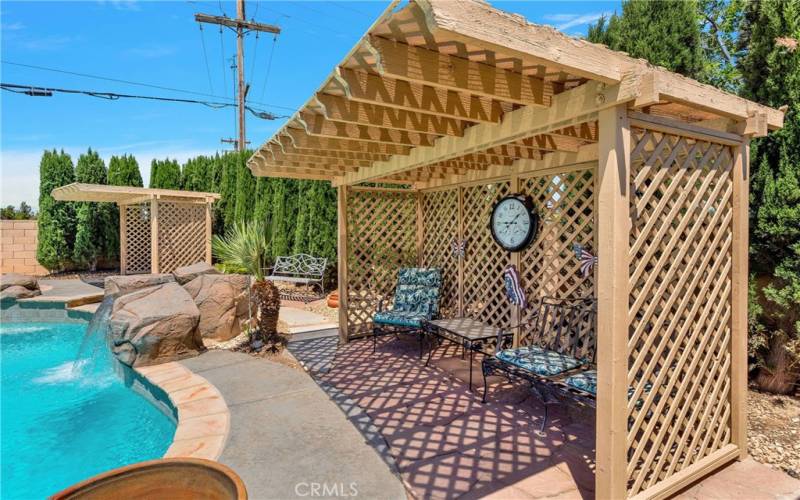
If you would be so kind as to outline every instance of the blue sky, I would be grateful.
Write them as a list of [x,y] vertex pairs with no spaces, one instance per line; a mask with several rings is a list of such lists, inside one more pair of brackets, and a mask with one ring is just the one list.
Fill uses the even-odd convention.
[[[235,16],[234,2],[196,1],[166,2],[160,1],[2,2],[0,11],[2,21],[0,77],[4,83],[232,102],[233,88],[229,58],[235,54],[234,35],[206,25],[201,32],[193,18],[195,12]],[[26,201],[36,207],[38,194],[38,162],[43,149],[65,149],[74,160],[90,146],[107,160],[112,154],[136,154],[146,183],[152,158],[186,158],[225,149],[219,138],[235,136],[234,108],[219,110],[198,105],[130,100],[112,101],[83,96],[32,97],[5,92],[0,93],[1,206]],[[290,2],[247,2],[247,16],[262,22],[279,24],[283,31],[275,43],[271,34],[249,35],[246,44],[246,77],[252,86],[249,95],[251,106],[286,116],[307,99],[388,3],[382,1]],[[584,35],[589,23],[620,8],[619,1],[598,2],[492,2],[497,8],[521,14],[533,22],[552,25],[573,36]],[[262,143],[284,120],[267,121],[248,116],[247,129],[251,147]],[[18,64],[36,66],[179,89],[218,97],[165,90],[27,67]]]

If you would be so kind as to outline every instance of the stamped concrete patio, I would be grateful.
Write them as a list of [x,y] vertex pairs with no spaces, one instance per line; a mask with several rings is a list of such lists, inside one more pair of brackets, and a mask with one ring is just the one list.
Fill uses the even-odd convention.
[[[467,365],[454,346],[442,346],[434,355],[429,367],[419,360],[416,341],[387,337],[380,342],[377,353],[373,354],[371,341],[355,341],[337,349],[336,330],[294,338],[289,348],[390,466],[398,471],[410,495],[415,498],[594,498],[594,413],[552,407],[550,422],[544,434],[538,435],[536,431],[543,415],[542,405],[523,388],[511,386],[501,379],[493,379],[489,403],[480,404],[480,387],[473,394],[464,381],[468,379]],[[730,466],[682,493],[681,498],[797,499],[800,494],[800,482],[778,471],[749,459]],[[475,385],[482,384],[479,366],[475,365]]]

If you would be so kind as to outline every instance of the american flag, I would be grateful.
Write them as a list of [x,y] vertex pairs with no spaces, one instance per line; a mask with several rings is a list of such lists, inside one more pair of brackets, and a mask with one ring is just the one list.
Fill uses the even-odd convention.
[[575,243],[573,246],[576,256],[581,263],[580,268],[583,278],[588,277],[591,272],[593,267],[599,259],[591,253],[581,244]]

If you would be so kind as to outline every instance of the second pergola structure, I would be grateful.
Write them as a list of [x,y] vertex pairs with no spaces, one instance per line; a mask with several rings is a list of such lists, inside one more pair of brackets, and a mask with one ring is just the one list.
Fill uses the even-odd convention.
[[[596,296],[598,303],[596,339],[598,377],[596,455],[596,494],[598,498],[665,497],[730,461],[746,456],[748,140],[782,126],[784,114],[586,41],[574,39],[477,1],[413,0],[400,8],[392,3],[312,97],[248,162],[255,175],[328,180],[338,187],[340,330],[343,342],[367,333],[378,297],[391,293],[400,266],[435,266],[444,270],[443,317],[470,315],[499,326],[515,325],[531,312],[511,306],[505,298],[501,274],[507,264],[516,264],[530,298]],[[492,206],[500,196],[511,193],[530,194],[543,221],[537,240],[524,252],[508,254],[495,244],[487,227]],[[599,258],[592,274],[582,275],[575,243]],[[464,242],[463,258],[451,248]],[[525,344],[527,332],[521,331],[515,341]]]
[[53,189],[52,195],[57,200],[87,202],[113,202],[119,206],[120,244],[120,274],[169,273],[179,267],[201,262],[212,263],[211,243],[212,233],[212,203],[221,197],[216,193],[76,183]]

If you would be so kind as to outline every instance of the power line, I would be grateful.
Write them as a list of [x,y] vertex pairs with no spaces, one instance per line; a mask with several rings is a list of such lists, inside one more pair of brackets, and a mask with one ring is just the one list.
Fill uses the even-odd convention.
[[259,99],[263,99],[264,97],[267,86],[267,83],[269,79],[272,61],[274,52],[277,42],[277,35],[273,39],[273,43],[271,48],[267,66],[266,71],[264,82],[262,86],[262,91]]
[[206,48],[204,40],[204,33],[203,28],[201,23],[198,23],[200,37],[206,70],[208,78],[209,86],[212,93],[214,93],[212,79],[209,65],[208,60]]
[[[130,85],[169,91],[218,99],[223,99],[234,100],[229,97],[177,88],[110,77],[92,74],[77,72],[55,68],[21,63],[0,59],[0,63],[10,65],[70,75],[125,84]],[[292,111],[296,111],[296,108],[259,102],[252,102],[252,104],[268,107],[270,107]]]
[[[219,109],[231,107],[236,107],[234,103],[217,102],[193,99],[186,99],[170,97],[156,96],[149,96],[111,92],[88,90],[69,89],[50,87],[44,87],[29,85],[23,85],[7,83],[0,83],[0,89],[11,92],[36,97],[51,97],[56,93],[84,95],[109,100],[117,100],[125,98],[132,99],[139,99],[156,101],[195,104],[200,104],[215,109]],[[288,118],[288,116],[280,116],[261,110],[247,106],[246,109],[255,116],[262,119],[269,120]]]

